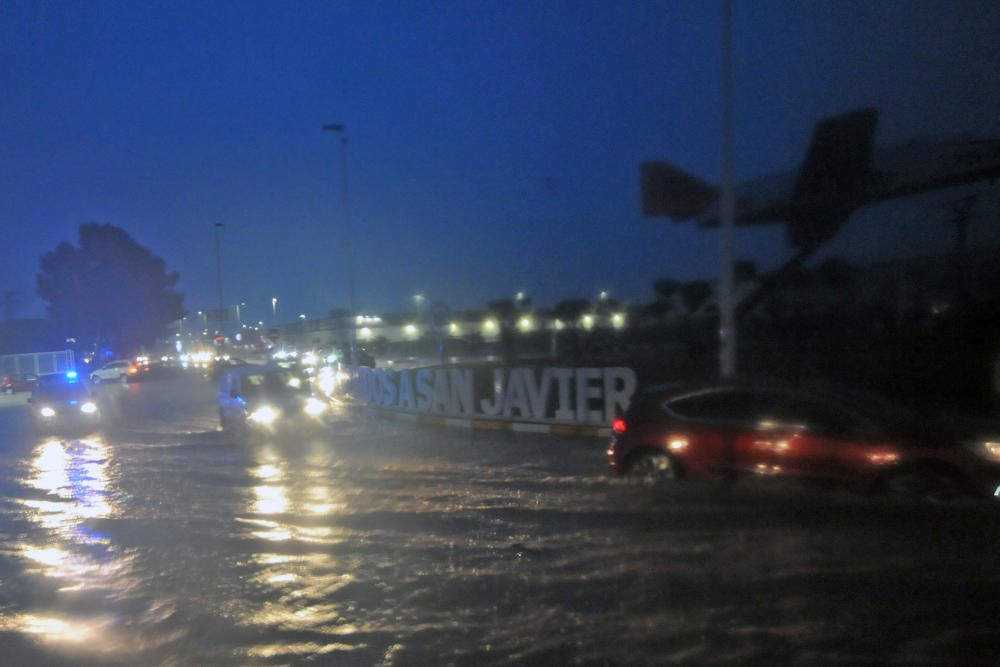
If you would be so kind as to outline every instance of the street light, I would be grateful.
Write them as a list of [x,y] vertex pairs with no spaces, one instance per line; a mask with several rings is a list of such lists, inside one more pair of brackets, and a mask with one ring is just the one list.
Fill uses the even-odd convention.
[[224,227],[224,223],[214,223],[215,250],[216,260],[218,310],[220,317],[224,317],[223,282],[222,278],[221,259],[220,230]]
[[276,325],[276,311],[277,297],[271,297],[272,313],[272,326]]
[[[337,133],[340,137],[342,199],[344,222],[344,240],[348,277],[349,322],[353,319],[356,312],[355,293],[355,285],[352,224],[348,184],[347,155],[346,151],[348,142],[345,125],[337,123],[323,125],[322,130]],[[350,350],[351,366],[357,366],[356,343],[357,332],[355,326],[349,326],[348,331]]]

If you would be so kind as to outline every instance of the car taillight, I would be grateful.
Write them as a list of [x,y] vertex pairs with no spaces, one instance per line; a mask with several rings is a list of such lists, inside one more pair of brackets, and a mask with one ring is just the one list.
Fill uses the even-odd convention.
[[136,374],[138,369],[134,366],[130,366],[128,369],[128,373],[131,374]]
[[612,423],[612,431],[617,434],[624,433],[627,429],[627,425],[625,420],[621,418],[617,418]]

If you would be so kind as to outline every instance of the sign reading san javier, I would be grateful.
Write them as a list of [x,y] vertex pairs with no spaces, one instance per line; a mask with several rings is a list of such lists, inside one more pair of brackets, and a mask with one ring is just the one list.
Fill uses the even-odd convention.
[[626,410],[636,387],[636,375],[632,369],[622,367],[588,368],[529,367],[484,369],[435,367],[404,370],[360,367],[351,370],[346,390],[355,399],[369,404],[407,412],[437,414],[449,417],[505,419],[524,421],[588,424],[607,424]]

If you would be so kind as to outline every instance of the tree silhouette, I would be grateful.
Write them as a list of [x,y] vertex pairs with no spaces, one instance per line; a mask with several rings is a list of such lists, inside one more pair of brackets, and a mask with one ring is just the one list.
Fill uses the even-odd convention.
[[712,289],[711,284],[707,281],[699,280],[686,283],[681,286],[681,296],[688,314],[695,314],[701,307],[712,296]]
[[64,242],[40,258],[41,270],[37,275],[37,293],[47,304],[48,317],[59,335],[76,338],[82,345],[97,344],[109,347],[121,353],[129,352],[143,343],[150,343],[167,333],[167,325],[183,316],[183,295],[174,290],[180,276],[175,272],[167,273],[164,261],[139,244],[125,230],[109,224],[86,223],[79,226],[79,247]]

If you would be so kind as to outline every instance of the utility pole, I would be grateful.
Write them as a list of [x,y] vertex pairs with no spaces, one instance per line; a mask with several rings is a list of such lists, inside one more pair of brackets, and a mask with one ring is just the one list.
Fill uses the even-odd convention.
[[221,263],[220,229],[224,227],[224,223],[214,223],[214,229],[215,247],[217,282],[217,295],[218,301],[217,310],[220,320],[220,327],[224,328],[225,316],[226,313],[224,305],[223,292],[223,283]]
[[344,222],[344,241],[348,278],[348,300],[349,304],[348,331],[351,365],[357,367],[356,340],[357,325],[356,327],[355,278],[352,220],[349,193],[347,150],[348,139],[346,135],[346,129],[344,124],[325,124],[322,129],[338,134],[340,138],[341,178],[342,202]]
[[733,87],[732,74],[732,0],[723,0],[723,30],[722,41],[723,61],[722,84],[723,99],[722,120],[722,183],[720,245],[719,310],[720,375],[724,378],[732,378],[736,373],[736,344],[737,340],[733,272],[735,208],[734,171]]

